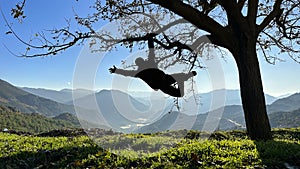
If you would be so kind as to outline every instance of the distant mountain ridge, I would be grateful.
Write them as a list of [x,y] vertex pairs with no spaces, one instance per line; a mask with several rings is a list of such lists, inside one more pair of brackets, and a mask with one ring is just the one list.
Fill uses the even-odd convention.
[[279,111],[288,112],[299,109],[300,107],[300,93],[296,93],[284,98],[282,98],[277,100],[272,104],[268,107],[268,111],[271,112],[277,112]]
[[[179,112],[174,109],[169,113],[174,102],[173,98],[161,98],[162,100],[155,100],[156,103],[164,102],[167,106],[161,109],[154,106],[150,103],[138,97],[138,94],[134,95],[130,95],[124,92],[116,90],[101,90],[100,92],[87,94],[92,91],[82,91],[78,98],[68,103],[76,105],[76,114],[78,119],[77,124],[80,120],[82,126],[86,128],[95,128],[99,127],[110,128],[123,132],[141,132],[158,131],[162,129],[180,129],[180,127],[201,130],[205,124],[205,121],[208,116],[208,111],[199,113],[189,114],[184,114]],[[38,112],[50,116],[57,116],[62,119],[76,122],[75,118],[66,112],[75,113],[73,106],[63,104],[44,98],[35,95],[24,91],[0,79],[0,105],[9,106],[23,112],[32,113]],[[300,94],[297,93],[285,98],[277,99],[269,95],[264,95],[269,104],[267,107],[272,126],[290,126],[284,123],[281,123],[283,119],[289,118],[298,119],[297,110],[300,109]],[[240,128],[245,127],[244,116],[242,106],[237,104],[240,104],[239,90],[226,90],[225,107],[221,107],[214,110],[210,110],[211,113],[224,109],[218,129],[225,130]],[[209,110],[212,92],[198,94],[201,103],[200,110]],[[65,97],[61,99],[66,101],[73,90],[65,89],[63,90],[54,92],[55,97],[59,97],[59,93],[63,93]],[[290,125],[298,125],[297,121],[289,119]],[[38,89],[35,91],[44,91],[44,94],[50,92],[43,89]],[[152,109],[148,110],[151,105]]]
[[[165,115],[160,119],[155,122],[145,126],[143,126],[135,131],[135,133],[144,133],[159,132],[169,130],[184,129],[201,130],[210,129],[205,127],[205,123],[214,123],[211,121],[206,121],[209,113],[204,114],[200,114],[192,116],[177,112],[172,112]],[[244,116],[242,112],[242,106],[233,105],[231,106],[226,106],[219,122],[216,128],[211,129],[223,130],[246,129],[246,126]],[[285,128],[300,127],[300,109],[289,112],[274,112],[269,115],[270,124],[272,128]]]
[[[120,106],[121,102],[114,100],[113,95],[120,100],[129,101],[129,103],[122,103],[128,106],[131,102],[136,107],[138,105],[143,106],[142,102],[135,103],[135,98],[121,91],[116,91],[104,90],[99,92],[95,95],[96,101],[100,109],[102,116],[102,120],[108,122],[113,129],[118,129],[126,124],[131,127],[127,130],[122,131],[141,132],[156,132],[161,130],[186,128],[190,129],[201,130],[205,123],[208,113],[202,113],[195,115],[190,115],[181,113],[177,111],[173,111],[168,114],[167,107],[164,111],[163,114],[159,115],[157,119],[148,123],[144,123],[137,127],[138,122],[129,121],[133,118],[131,117],[122,116],[121,110],[125,110],[131,114],[135,114],[134,111],[129,108],[117,109],[114,104]],[[235,129],[240,128],[245,128],[245,122],[244,117],[243,110],[241,105],[228,105],[219,109],[225,109],[219,124],[218,129],[223,130]],[[276,102],[274,97],[268,95],[265,97],[269,97],[272,104],[268,105],[269,114],[273,113],[277,113],[274,108],[279,103]],[[95,99],[87,98],[80,98],[83,105],[90,107],[89,103],[90,103]],[[300,105],[296,104],[293,109],[300,109]],[[291,98],[284,98],[281,102],[285,100],[289,100]],[[217,110],[212,110],[212,112],[219,111]],[[231,92],[235,93],[238,91],[233,91]],[[172,99],[171,101],[166,103],[172,103]],[[290,103],[294,103],[293,101],[289,101]],[[297,102],[297,97],[294,98]],[[192,122],[193,126],[190,126]]]
[[[290,96],[275,101],[271,104],[267,106],[268,113],[270,124],[272,128],[293,127],[300,127],[300,93],[296,93]],[[215,114],[213,113],[219,110],[213,110],[207,113],[189,116],[187,115],[181,115],[182,113],[177,112],[173,112],[166,114],[160,119],[153,123],[142,127],[135,131],[138,133],[158,132],[172,129],[171,124],[178,125],[178,118],[182,122],[179,124],[189,124],[185,126],[181,126],[183,130],[183,128],[197,130],[203,130],[209,113]],[[220,130],[245,129],[245,125],[246,127],[242,106],[240,105],[228,105],[220,109],[223,113],[219,122],[217,129]],[[214,123],[209,121],[208,121],[208,123]],[[193,123],[192,127],[190,123]]]
[[[65,103],[69,104],[72,102],[73,98],[72,96],[72,92],[77,92],[79,96],[84,96],[92,94],[97,92],[95,91],[83,89],[74,89],[76,90],[68,89],[63,89],[58,91],[56,90],[47,89],[39,88],[34,88],[22,87],[21,89],[38,96],[46,98],[62,103],[67,104]],[[240,91],[236,89],[222,89],[220,90],[225,90],[225,105],[241,105]],[[197,95],[200,97],[201,104],[205,107],[202,111],[205,112],[210,109],[209,108],[210,102],[212,98],[212,93],[215,91],[210,91],[212,92],[201,93]],[[150,96],[149,92],[131,92],[128,94],[135,98],[141,98]],[[277,100],[277,98],[268,94],[265,94],[266,102],[267,105],[269,105],[273,103],[273,102]],[[75,98],[73,99],[77,99],[79,98]]]
[[88,95],[94,93],[94,91],[82,89],[70,90],[72,89],[63,89],[59,91],[55,90],[46,89],[40,88],[34,88],[22,87],[21,89],[28,92],[38,96],[53,100],[54,101],[65,104],[71,103],[72,99],[73,101],[73,97],[75,97],[74,99],[77,99],[73,94],[72,94],[73,92],[80,93],[80,95]]
[[73,106],[59,103],[52,100],[37,96],[20,89],[19,88],[12,85],[7,82],[0,79],[0,105],[8,106],[13,107],[22,112],[29,113],[39,113],[43,114],[47,116],[55,116],[59,114],[68,112],[74,114],[75,112]]
[[[209,111],[211,111],[210,108],[213,95],[213,92],[218,92],[221,90],[223,90],[224,96],[225,97],[224,100],[225,101],[224,106],[235,105],[242,105],[242,103],[240,95],[240,90],[228,89],[222,89],[218,90],[205,93],[201,93],[197,95],[200,99],[201,106],[199,112],[201,113],[205,113]],[[265,94],[266,104],[269,105],[273,103],[273,102],[277,100],[277,98],[268,94]]]
[[[100,123],[104,125],[108,126],[116,130],[124,132],[125,131],[131,131],[135,128],[136,124],[139,124],[139,119],[146,118],[145,114],[139,112],[147,109],[147,106],[137,100],[131,96],[123,92],[116,90],[101,90],[100,92],[82,97],[73,101],[74,105],[78,107],[82,108],[82,110],[77,110],[77,114],[79,118],[86,121],[91,122],[91,124]],[[85,128],[89,128],[88,124]]]

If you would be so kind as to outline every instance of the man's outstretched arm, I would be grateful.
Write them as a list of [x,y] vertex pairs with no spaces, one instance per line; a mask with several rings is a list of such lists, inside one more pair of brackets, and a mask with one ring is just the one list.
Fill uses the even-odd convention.
[[138,71],[134,70],[125,70],[116,68],[115,64],[113,67],[109,69],[109,72],[112,73],[121,74],[119,75],[128,76],[135,77],[137,75]]

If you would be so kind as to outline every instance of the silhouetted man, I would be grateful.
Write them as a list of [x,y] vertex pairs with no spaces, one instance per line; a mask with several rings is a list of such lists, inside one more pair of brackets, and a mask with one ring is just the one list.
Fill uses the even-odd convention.
[[184,81],[185,81],[192,77],[198,74],[194,71],[187,73],[177,73],[169,75],[170,74],[166,74],[161,70],[157,68],[149,67],[147,67],[147,61],[141,58],[136,58],[135,62],[139,69],[135,70],[127,70],[119,69],[114,66],[113,67],[109,69],[110,73],[114,73],[126,76],[134,77],[142,79],[145,82],[153,89],[156,90],[160,90],[165,93],[171,96],[178,97],[183,97],[184,93]]
[[165,93],[171,96],[178,97],[183,97],[184,95],[184,82],[188,80],[190,78],[198,74],[194,71],[187,73],[177,73],[169,75],[170,74],[166,74],[161,70],[157,68],[157,63],[155,62],[154,45],[153,38],[149,38],[148,43],[149,52],[148,56],[148,60],[144,60],[144,59],[139,57],[135,61],[136,66],[138,67],[137,70],[125,70],[117,68],[114,65],[113,67],[109,69],[110,73],[114,73],[119,74],[125,76],[129,76],[139,78],[141,79],[149,85],[152,89],[156,90],[160,90]]

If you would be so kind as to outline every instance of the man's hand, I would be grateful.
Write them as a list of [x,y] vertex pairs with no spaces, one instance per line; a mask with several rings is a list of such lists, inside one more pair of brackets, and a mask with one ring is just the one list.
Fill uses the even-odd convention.
[[197,74],[197,72],[196,71],[192,71],[193,76],[196,76]]
[[115,65],[114,64],[112,68],[109,68],[109,72],[111,73],[115,73],[116,69],[117,69]]

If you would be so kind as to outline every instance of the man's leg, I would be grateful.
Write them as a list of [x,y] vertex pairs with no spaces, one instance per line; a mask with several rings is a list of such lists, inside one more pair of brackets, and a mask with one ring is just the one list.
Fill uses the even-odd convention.
[[171,96],[176,97],[182,97],[184,93],[181,92],[180,88],[176,88],[170,85],[166,86],[162,86],[160,89],[161,91]]
[[179,73],[171,74],[172,77],[178,82],[182,82],[186,81],[190,78],[197,75],[196,71],[191,71],[193,72],[185,73]]
[[177,84],[177,89],[178,89],[180,93],[180,97],[183,97],[184,95],[184,82],[188,80],[190,78],[196,75],[197,73],[194,71],[187,73],[180,73],[172,74],[171,76],[175,79],[177,83],[175,85]]

